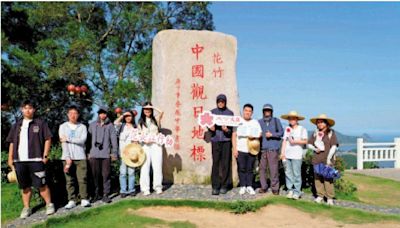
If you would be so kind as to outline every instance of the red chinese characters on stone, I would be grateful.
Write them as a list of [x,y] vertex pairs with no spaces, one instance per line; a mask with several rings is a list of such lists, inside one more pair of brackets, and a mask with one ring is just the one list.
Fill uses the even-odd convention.
[[204,78],[204,65],[193,65],[192,68],[192,77],[197,77]]
[[221,64],[223,63],[222,58],[222,56],[218,53],[220,52],[216,52],[215,54],[214,52],[213,59],[214,64]]
[[[176,93],[175,112],[175,134],[174,136],[175,140],[174,149],[176,150],[180,150],[179,138],[180,126],[180,118],[181,114],[180,107],[182,104],[179,99],[180,99],[180,90],[181,80],[178,78],[175,83],[176,87]],[[173,145],[170,143],[174,141],[174,140],[171,136],[167,137],[166,138],[166,144],[168,144]]]
[[202,100],[207,99],[207,97],[204,93],[204,85],[200,85],[197,83],[193,83],[191,88],[191,92],[192,98],[193,100],[197,99],[201,99]]
[[214,78],[222,78],[223,76],[224,69],[222,69],[219,65],[217,69],[213,69],[213,74]]
[[199,162],[206,160],[205,151],[204,147],[203,146],[199,146],[193,145],[193,148],[191,149],[191,153],[190,157],[194,158],[193,159],[193,161],[201,161]]
[[193,107],[194,114],[194,118],[198,118],[198,117],[203,111],[203,106],[197,106]]
[[192,132],[192,139],[196,138],[199,139],[204,139],[204,132],[205,132],[203,128],[200,126],[194,126]]
[[192,52],[192,53],[196,55],[196,60],[198,60],[199,55],[204,49],[204,47],[199,45],[200,44],[196,44],[195,46],[191,48]]

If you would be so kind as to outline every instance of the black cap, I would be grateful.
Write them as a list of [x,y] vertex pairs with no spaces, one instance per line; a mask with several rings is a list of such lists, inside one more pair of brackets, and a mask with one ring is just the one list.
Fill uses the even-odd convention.
[[108,112],[108,108],[104,106],[100,106],[100,107],[97,113],[99,114],[102,113],[107,113]]

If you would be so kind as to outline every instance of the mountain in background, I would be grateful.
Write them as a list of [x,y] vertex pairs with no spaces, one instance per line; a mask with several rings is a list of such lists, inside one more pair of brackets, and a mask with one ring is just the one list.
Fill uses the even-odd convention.
[[[365,133],[360,136],[353,136],[345,135],[341,133],[336,130],[335,129],[336,134],[339,144],[343,145],[344,144],[356,144],[357,142],[357,138],[361,138],[360,137],[364,139],[364,141],[371,141],[371,137],[367,134],[365,134]],[[311,135],[313,134],[313,131],[308,131],[308,134]]]

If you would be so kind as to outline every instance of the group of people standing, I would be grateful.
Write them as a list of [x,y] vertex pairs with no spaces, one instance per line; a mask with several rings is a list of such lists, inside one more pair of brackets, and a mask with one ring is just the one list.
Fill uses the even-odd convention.
[[[243,105],[242,120],[237,127],[213,125],[207,129],[211,135],[212,153],[212,166],[211,175],[213,195],[226,194],[232,183],[232,157],[237,159],[240,187],[239,194],[257,194],[253,188],[254,174],[254,163],[259,158],[259,167],[261,187],[258,193],[266,193],[269,187],[274,195],[279,195],[279,163],[281,159],[285,169],[286,186],[288,190],[287,197],[297,199],[301,198],[301,168],[303,152],[306,147],[314,151],[312,163],[334,164],[334,155],[338,145],[335,133],[331,128],[336,122],[324,114],[310,120],[318,127],[309,139],[307,131],[298,121],[306,119],[294,111],[280,117],[288,121],[288,127],[283,128],[280,120],[273,116],[273,107],[269,103],[263,106],[263,117],[259,120],[252,119],[253,109],[251,104]],[[94,185],[94,195],[92,201],[101,200],[106,203],[110,203],[111,177],[111,162],[120,158],[128,144],[136,143],[141,145],[146,157],[140,165],[140,188],[144,196],[150,195],[150,167],[153,172],[153,189],[157,195],[163,193],[162,154],[162,146],[153,142],[135,142],[132,135],[135,130],[143,134],[159,134],[163,112],[147,101],[144,105],[137,125],[135,121],[135,113],[127,111],[112,123],[108,117],[108,107],[99,107],[97,119],[87,126],[79,121],[79,108],[71,105],[67,111],[68,121],[60,125],[58,133],[62,148],[62,155],[68,195],[68,202],[64,208],[69,209],[76,207],[79,201],[82,207],[89,207],[91,203],[88,192],[88,171],[90,171]],[[32,186],[39,189],[40,194],[46,202],[46,215],[54,214],[55,210],[46,181],[45,165],[48,161],[51,143],[52,134],[46,122],[35,116],[35,105],[30,101],[25,101],[21,107],[23,117],[13,125],[7,138],[9,145],[8,164],[16,173],[24,207],[19,217],[26,218],[31,214],[30,201],[32,194]],[[122,198],[136,195],[135,182],[135,173],[138,169],[121,161],[119,172],[120,194]],[[333,204],[334,193],[333,180],[315,176],[315,185],[318,195],[315,201],[320,204],[326,196],[328,204]],[[227,108],[227,97],[221,93],[216,99],[217,107],[210,111],[215,115],[234,116],[233,112]],[[255,150],[260,156],[254,154],[249,141],[260,141],[261,146]],[[266,176],[267,167],[270,173],[270,186],[267,185]],[[90,149],[85,148],[90,142]],[[156,117],[154,111],[159,112]]]
[[[256,194],[254,187],[254,163],[259,158],[259,175],[261,186],[257,192],[266,193],[270,187],[273,195],[279,195],[280,184],[279,177],[279,165],[281,160],[284,168],[287,193],[287,198],[298,200],[302,194],[301,188],[302,184],[301,169],[303,158],[307,149],[312,149],[313,153],[312,163],[315,165],[320,163],[330,166],[334,165],[334,156],[338,146],[338,142],[335,132],[332,128],[336,122],[324,114],[310,119],[311,123],[316,124],[316,129],[309,138],[307,129],[299,123],[305,118],[295,111],[291,111],[287,114],[281,116],[281,118],[288,121],[288,125],[284,130],[280,120],[273,115],[274,110],[272,104],[264,104],[262,111],[263,117],[258,120],[252,119],[253,109],[252,104],[244,104],[242,111],[242,120],[237,127],[219,126],[213,126],[209,127],[212,137],[212,156],[213,160],[212,169],[212,195],[226,194],[230,185],[231,161],[232,153],[237,160],[240,189],[238,194]],[[315,174],[315,187],[318,194],[314,201],[321,204],[325,197],[328,205],[333,205],[334,191],[333,179],[328,179]],[[217,107],[211,111],[215,115],[234,115],[232,111],[227,108],[227,97],[221,93],[216,99]],[[260,144],[255,153],[251,145],[251,140],[258,140]],[[270,186],[268,186],[266,177],[267,167],[270,174]]]
[[[127,111],[112,123],[107,115],[108,107],[99,107],[97,119],[87,126],[79,121],[79,108],[75,106],[68,107],[67,112],[68,121],[60,125],[58,133],[62,148],[62,159],[64,163],[64,170],[68,195],[68,202],[65,206],[66,209],[71,209],[77,206],[79,200],[82,207],[91,207],[88,191],[88,170],[90,170],[94,185],[94,196],[92,202],[100,200],[106,203],[110,203],[111,177],[111,162],[120,158],[125,146],[132,143],[139,143],[131,141],[134,128],[144,134],[158,134],[163,113],[149,102],[145,102],[137,125],[135,121],[135,114],[131,111]],[[46,215],[54,214],[55,209],[46,180],[45,164],[47,163],[50,150],[52,134],[46,122],[35,116],[35,105],[30,101],[24,101],[21,107],[23,117],[12,126],[6,141],[10,143],[9,150],[8,164],[16,174],[21,193],[24,206],[20,218],[27,218],[32,212],[30,208],[30,200],[32,193],[32,186],[39,189],[40,194],[46,202]],[[140,168],[140,188],[144,195],[150,195],[150,166],[153,171],[153,189],[158,194],[162,193],[162,147],[154,142],[139,142],[146,155]],[[119,170],[120,194],[122,198],[136,195],[135,184],[135,169],[122,162]],[[86,149],[87,141],[90,137],[90,149],[88,155]],[[154,109],[159,113],[155,116]]]

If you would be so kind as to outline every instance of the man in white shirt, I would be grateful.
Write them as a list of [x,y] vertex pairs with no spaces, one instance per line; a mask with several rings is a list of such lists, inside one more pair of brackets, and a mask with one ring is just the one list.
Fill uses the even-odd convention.
[[22,199],[24,207],[19,218],[26,218],[32,213],[30,207],[30,199],[32,195],[32,186],[39,189],[40,194],[46,203],[46,214],[49,215],[55,212],[54,204],[51,202],[50,191],[46,183],[45,165],[48,161],[48,157],[50,150],[52,134],[46,122],[38,118],[34,118],[35,107],[32,101],[24,101],[21,107],[23,118],[17,121],[10,130],[7,140],[10,144],[9,149],[8,165],[14,170],[16,171],[19,187],[21,188]]
[[239,179],[240,183],[240,187],[239,193],[242,194],[248,193],[254,196],[255,192],[252,186],[253,184],[253,169],[256,156],[249,153],[248,142],[249,139],[260,138],[262,131],[261,127],[258,121],[252,118],[253,110],[253,106],[250,104],[245,104],[243,108],[243,120],[236,129],[235,127],[232,137],[233,141],[233,155],[237,158]]
[[64,169],[66,180],[69,203],[64,207],[67,209],[71,209],[76,206],[76,202],[81,198],[81,207],[89,207],[90,203],[88,199],[87,182],[87,162],[85,145],[87,137],[87,127],[83,124],[78,122],[79,116],[79,110],[75,105],[68,108],[67,118],[68,116],[68,121],[59,126],[59,135],[62,147],[62,160],[64,160]]

